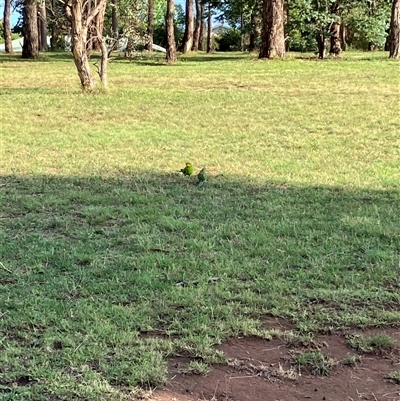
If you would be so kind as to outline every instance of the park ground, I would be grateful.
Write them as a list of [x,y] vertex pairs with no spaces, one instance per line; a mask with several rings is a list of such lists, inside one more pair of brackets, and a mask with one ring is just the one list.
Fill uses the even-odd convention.
[[[388,59],[386,53],[351,52],[321,61],[311,54],[289,54],[287,60],[261,61],[253,54],[182,55],[176,65],[166,66],[160,56],[139,54],[131,60],[114,58],[109,65],[109,89],[83,94],[70,54],[49,52],[36,61],[21,60],[18,55],[0,55],[0,82],[2,107],[0,181],[0,395],[6,401],[128,400],[144,398],[160,401],[350,400],[399,401],[400,253],[400,180],[399,63]],[[195,175],[186,178],[178,172],[188,161],[194,164]],[[198,188],[196,174],[205,165],[209,180]]]

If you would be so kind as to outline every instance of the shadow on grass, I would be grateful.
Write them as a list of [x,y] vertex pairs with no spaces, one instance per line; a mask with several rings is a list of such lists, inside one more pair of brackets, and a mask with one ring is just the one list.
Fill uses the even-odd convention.
[[46,51],[48,52],[40,52],[39,59],[27,59],[21,58],[21,53],[5,54],[7,53],[0,53],[0,63],[7,62],[46,62],[65,61],[69,61],[73,60],[71,52],[62,52],[58,51],[56,52]]
[[[378,310],[399,306],[400,266],[400,229],[395,217],[400,215],[399,193],[395,191],[346,190],[341,188],[286,186],[271,182],[262,185],[219,176],[210,178],[203,189],[196,187],[196,178],[186,178],[175,175],[156,175],[146,173],[115,178],[1,177],[3,241],[1,259],[13,272],[34,274],[51,271],[55,276],[69,272],[73,275],[83,266],[94,274],[99,269],[113,269],[113,276],[123,271],[153,294],[156,288],[167,290],[179,283],[188,283],[215,277],[221,278],[229,292],[234,291],[230,297],[246,304],[245,295],[235,292],[244,288],[252,294],[256,314],[266,308],[286,317],[299,312],[299,307],[311,310],[316,306],[335,310],[329,318],[343,325],[343,309],[350,308],[354,313],[345,318],[357,325],[357,309],[371,317]],[[115,288],[109,292],[109,299],[118,302],[127,302],[128,294]],[[382,314],[382,322],[400,321],[400,313],[388,317]],[[78,296],[91,296],[93,283]],[[136,276],[138,271],[147,271],[143,277]]]
[[[208,364],[222,361],[214,346],[230,336],[244,335],[271,336],[261,320],[265,314],[289,319],[297,330],[307,333],[324,332],[352,327],[400,325],[400,234],[398,220],[400,213],[400,196],[398,191],[351,190],[313,186],[299,186],[268,182],[262,185],[224,176],[211,176],[202,189],[195,186],[196,179],[170,174],[135,173],[109,177],[0,176],[0,235],[0,301],[2,305],[0,331],[8,346],[0,355],[0,364],[5,368],[0,378],[8,401],[28,390],[32,400],[46,393],[92,400],[103,399],[106,386],[97,383],[108,383],[116,389],[138,385],[155,386],[165,381],[167,356],[184,355]],[[38,381],[27,389],[10,385],[29,374]],[[84,379],[86,388],[75,384]]]
[[179,59],[186,62],[202,62],[223,61],[246,60],[258,59],[256,54],[243,53],[238,55],[237,52],[233,54],[229,53],[220,53],[208,55],[204,54],[200,55],[188,55],[182,54]]

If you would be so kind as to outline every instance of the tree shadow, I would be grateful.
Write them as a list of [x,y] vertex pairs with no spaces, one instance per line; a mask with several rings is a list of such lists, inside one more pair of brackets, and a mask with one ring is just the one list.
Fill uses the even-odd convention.
[[[4,176],[0,178],[2,209],[3,245],[0,259],[11,269],[37,278],[38,272],[55,275],[74,274],[83,266],[94,275],[98,273],[100,260],[104,269],[113,269],[113,276],[131,274],[140,284],[141,278],[133,267],[138,259],[148,274],[148,285],[167,289],[179,282],[188,283],[212,277],[222,278],[227,291],[244,290],[254,292],[254,302],[268,309],[274,308],[281,315],[298,312],[298,307],[311,311],[315,306],[335,310],[330,316],[340,321],[340,313],[347,308],[359,309],[371,317],[377,309],[398,306],[399,298],[391,291],[400,285],[399,264],[400,237],[399,226],[394,217],[400,215],[399,191],[348,190],[334,187],[299,186],[268,182],[263,185],[221,175],[211,176],[202,189],[195,186],[196,179],[170,174],[162,175],[144,172],[123,175],[113,178],[92,177]],[[114,290],[110,296],[116,302],[122,302],[127,293]],[[378,288],[386,295],[372,302],[370,290]],[[400,313],[382,319],[395,321],[400,325]],[[278,301],[282,296],[279,291],[284,291],[287,303],[279,306]],[[84,289],[85,296],[91,296],[92,289]]]
[[[333,187],[289,185],[275,182],[256,183],[244,178],[210,174],[207,182],[199,189],[195,178],[172,174],[122,171],[112,177],[0,176],[0,301],[3,305],[0,327],[9,345],[3,360],[14,361],[10,372],[49,371],[65,373],[72,366],[79,366],[83,362],[97,370],[96,377],[113,384],[118,376],[118,387],[162,383],[164,379],[166,355],[182,354],[210,363],[216,360],[214,345],[231,336],[246,335],[272,336],[263,325],[264,314],[289,320],[295,330],[309,334],[353,327],[382,326],[400,326],[400,233],[397,218],[400,214],[400,195],[398,189],[379,191]],[[76,394],[75,376],[56,384],[46,382],[47,375],[36,388],[42,394],[50,385],[54,394]],[[29,357],[21,367],[21,354]],[[11,372],[7,383],[16,382]]]
[[[208,55],[204,54],[179,54],[177,63],[172,64],[173,67],[178,67],[184,64],[190,63],[213,62],[247,60],[256,60],[258,55],[246,53],[241,54],[217,53]],[[0,63],[11,62],[61,62],[63,61],[68,62],[73,61],[73,57],[70,51],[61,52],[63,51],[49,51],[45,52],[41,52],[38,59],[22,59],[20,53],[9,54],[1,53],[0,58]],[[166,65],[165,60],[165,55],[161,53],[155,53],[151,54],[145,53],[139,53],[130,59],[118,54],[112,54],[110,58],[110,62],[120,62],[118,61],[128,62],[139,65],[150,66],[155,66]],[[96,53],[93,53],[89,56],[91,61],[97,60],[101,58],[100,54]]]
[[249,60],[253,60],[257,59],[257,55],[255,54],[243,53],[238,55],[237,53],[227,53],[220,54],[222,53],[216,53],[208,55],[184,55],[184,54],[179,57],[180,61],[190,62],[194,62],[196,63],[201,62],[224,61],[229,61],[242,60],[244,61]]
[[40,52],[38,59],[25,59],[21,58],[21,53],[16,53],[10,54],[4,53],[0,53],[0,63],[7,62],[46,62],[65,61],[69,61],[73,60],[72,53],[68,51],[64,52],[60,51],[51,52],[53,51],[48,51],[44,52]]

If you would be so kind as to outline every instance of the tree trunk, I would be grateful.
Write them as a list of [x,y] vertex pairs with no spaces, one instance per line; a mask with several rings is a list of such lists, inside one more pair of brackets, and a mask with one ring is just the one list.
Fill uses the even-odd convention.
[[260,27],[261,19],[259,6],[259,2],[257,1],[252,11],[251,16],[251,23],[252,29],[250,34],[249,51],[254,51],[256,47],[256,43],[260,36],[261,35],[261,31]]
[[[107,0],[98,0],[97,6],[93,7],[83,0],[70,0],[65,7],[67,17],[71,23],[71,43],[74,60],[83,90],[92,90],[95,86],[95,80],[89,64],[87,47],[88,31],[92,26],[97,15],[101,13],[100,19],[104,18],[105,5]],[[102,59],[101,69],[106,72],[106,65],[104,65],[104,59]],[[101,32],[96,32],[97,40],[101,40]]]
[[201,28],[203,20],[202,9],[201,4],[201,0],[195,0],[196,12],[196,19],[194,32],[193,36],[193,40],[192,51],[197,51],[199,48],[199,41]]
[[390,48],[390,35],[391,29],[390,31],[390,27],[389,25],[389,29],[386,30],[386,37],[385,41],[384,50],[385,51],[389,52]]
[[[93,50],[97,51],[101,50],[100,41],[102,37],[104,25],[104,10],[102,9],[94,16],[92,23],[89,27],[88,32],[88,50]],[[102,1],[94,0],[94,4],[91,5],[91,8],[95,9]],[[105,10],[106,1],[105,1],[103,6]],[[92,0],[88,0],[89,5]]]
[[175,6],[174,4],[174,0],[167,0],[166,28],[167,39],[166,52],[166,60],[167,64],[171,64],[176,62],[177,58],[176,53],[176,45],[174,31],[174,10]]
[[340,54],[341,50],[340,29],[340,23],[336,21],[332,23],[330,31],[331,34],[330,39],[330,54],[336,56]]
[[127,38],[127,41],[124,54],[125,58],[129,59],[133,58],[134,46],[133,38],[131,36]]
[[83,89],[90,90],[95,87],[95,82],[92,71],[91,71],[88,59],[87,48],[88,27],[82,23],[82,5],[81,1],[75,1],[71,10],[73,17],[72,22],[71,39],[71,43],[74,60]]
[[244,50],[245,45],[244,40],[244,16],[243,9],[241,9],[240,18],[240,29],[241,33],[240,36],[240,51],[243,52]]
[[23,11],[23,39],[22,58],[38,58],[39,54],[38,39],[37,14],[37,4],[36,0],[25,0]]
[[400,56],[400,0],[393,0],[391,15],[390,30],[389,53],[389,57],[397,60]]
[[212,10],[211,3],[209,3],[208,6],[207,28],[207,53],[211,53],[212,51]]
[[[114,39],[118,39],[119,35],[118,22],[118,17],[117,8],[118,4],[117,0],[112,0],[112,34]],[[149,0],[152,1],[154,0]]]
[[38,3],[38,20],[39,42],[39,49],[40,51],[45,50],[47,50],[47,23],[46,10],[45,1],[43,0],[43,2]]
[[325,57],[326,45],[325,41],[325,37],[324,33],[319,33],[316,38],[318,46],[318,58],[320,59],[324,59]]
[[346,38],[347,34],[347,30],[346,26],[342,23],[341,25],[340,23],[340,42],[342,51],[346,51],[347,45]]
[[[284,23],[285,25],[290,26],[291,22],[290,15],[290,8],[289,1],[291,0],[286,0],[284,3],[284,14],[285,18]],[[285,52],[289,52],[290,48],[290,42],[289,40],[285,40]]]
[[92,28],[92,32],[94,32],[98,39],[94,42],[96,46],[95,45],[96,50],[100,50],[101,52],[102,45],[101,47],[101,43],[103,39],[104,24],[105,10],[107,1],[104,1],[102,8],[99,11],[95,17],[93,21],[94,28]]
[[55,19],[55,12],[57,5],[58,0],[51,0],[51,7],[53,20],[51,24],[51,30],[50,47],[52,51],[56,50],[58,46],[59,30],[57,23]]
[[192,0],[186,0],[186,10],[185,25],[185,29],[182,48],[183,53],[185,53],[189,52],[192,48],[193,44],[194,28],[194,1]]
[[5,0],[4,9],[4,13],[3,18],[4,16],[3,25],[3,33],[5,44],[5,52],[8,53],[13,53],[12,43],[11,26],[10,22],[11,10],[11,0]]
[[146,50],[151,51],[152,51],[154,32],[154,0],[148,0],[148,10],[147,31],[147,37]]
[[263,0],[262,31],[262,38],[259,58],[266,58],[270,59],[277,58],[283,58],[285,54],[284,20],[284,0]]
[[101,50],[101,63],[99,68],[98,69],[98,73],[104,88],[108,86],[107,72],[108,62],[108,51],[107,47],[103,38],[99,36],[98,38],[100,50]]
[[198,42],[198,50],[202,51],[203,49],[204,51],[204,35],[205,27],[204,16],[205,6],[202,2],[200,5],[201,9],[201,14],[202,18],[201,22],[199,35]]
[[[86,47],[87,51],[91,51],[92,50],[93,42],[92,44],[91,34],[89,28],[90,28],[88,25],[87,38],[86,43]],[[89,14],[91,13],[92,5],[92,0],[87,0],[87,13]],[[94,0],[94,1],[96,5],[96,0]],[[71,0],[74,1],[76,0]],[[79,1],[81,0],[77,0]],[[83,5],[82,7],[84,7]]]

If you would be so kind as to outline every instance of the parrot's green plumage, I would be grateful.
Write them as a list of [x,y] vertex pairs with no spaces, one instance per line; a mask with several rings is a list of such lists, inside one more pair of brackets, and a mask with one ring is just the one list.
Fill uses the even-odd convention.
[[207,179],[206,171],[206,167],[203,167],[200,171],[197,176],[198,180],[198,186],[200,187],[204,184]]
[[194,168],[192,164],[187,162],[185,167],[179,171],[182,172],[184,176],[189,176],[193,174]]

